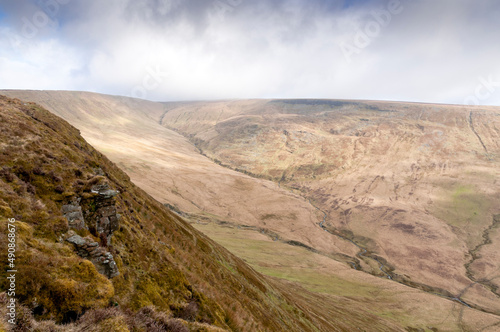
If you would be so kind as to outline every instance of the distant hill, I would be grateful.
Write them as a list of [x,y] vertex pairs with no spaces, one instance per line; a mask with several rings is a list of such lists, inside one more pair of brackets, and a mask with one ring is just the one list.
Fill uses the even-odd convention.
[[[500,255],[498,234],[500,216],[500,107],[444,105],[374,101],[289,100],[210,102],[176,106],[162,116],[162,124],[188,137],[204,154],[229,168],[278,183],[284,188],[309,199],[326,217],[318,226],[330,232],[332,243],[342,243],[345,238],[356,244],[359,254],[353,256],[349,248],[338,247],[358,269],[428,291],[459,299],[472,307],[500,315]],[[318,243],[307,244],[321,251]]]

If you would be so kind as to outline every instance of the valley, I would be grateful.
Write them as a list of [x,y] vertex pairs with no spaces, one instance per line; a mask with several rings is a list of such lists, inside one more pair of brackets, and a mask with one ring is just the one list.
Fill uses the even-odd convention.
[[[167,113],[163,121],[186,135],[207,155],[231,168],[273,180],[315,202],[320,210],[326,213],[324,228],[361,246],[361,253],[368,249],[370,258],[361,260],[361,269],[464,302],[463,290],[474,284],[474,295],[488,298],[481,304],[469,304],[498,314],[498,294],[466,277],[464,256],[469,255],[468,248],[476,246],[481,240],[481,232],[477,230],[487,228],[498,211],[499,194],[496,180],[498,176],[498,112],[488,108],[470,110],[457,106],[370,102],[294,100],[288,101],[273,101],[242,112],[238,106],[230,107],[237,112],[207,119],[216,103],[198,108],[178,108]],[[416,258],[416,264],[406,263]]]
[[[40,104],[78,128],[86,140],[125,171],[134,183],[187,220],[196,228],[225,247],[295,297],[300,298],[305,310],[316,313],[320,319],[336,318],[358,326],[368,317],[395,330],[418,329],[437,331],[496,331],[500,322],[500,255],[499,244],[500,186],[500,112],[499,108],[365,101],[285,100],[251,100],[208,102],[159,103],[88,93],[48,91],[5,91],[1,94]],[[342,303],[352,317],[339,316],[335,303]]]

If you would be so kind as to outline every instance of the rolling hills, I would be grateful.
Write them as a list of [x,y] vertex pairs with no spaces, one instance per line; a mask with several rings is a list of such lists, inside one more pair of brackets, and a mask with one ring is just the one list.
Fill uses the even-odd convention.
[[362,251],[350,261],[358,268],[409,285],[458,299],[470,305],[496,314],[500,313],[498,260],[490,258],[498,256],[498,249],[492,242],[498,226],[500,201],[499,185],[500,119],[499,109],[492,107],[472,107],[402,103],[313,100],[272,100],[253,103],[235,101],[178,107],[167,112],[162,119],[163,124],[180,132],[191,139],[204,154],[228,167],[269,179],[309,199],[326,216],[319,226],[336,236],[353,241]]
[[[396,329],[475,330],[494,331],[499,321],[498,275],[498,237],[499,193],[498,188],[499,110],[492,107],[463,108],[459,106],[380,102],[306,100],[255,100],[208,102],[156,103],[88,93],[28,91],[1,91],[7,95],[39,103],[77,127],[89,142],[127,172],[133,182],[192,222],[194,226],[244,259],[260,272],[280,279],[278,288],[290,297],[303,299],[304,311],[326,320],[339,316],[337,302],[350,309],[340,315],[351,326],[367,326],[365,322],[351,317],[376,317]],[[283,279],[299,283],[308,290],[298,294],[283,286]]]

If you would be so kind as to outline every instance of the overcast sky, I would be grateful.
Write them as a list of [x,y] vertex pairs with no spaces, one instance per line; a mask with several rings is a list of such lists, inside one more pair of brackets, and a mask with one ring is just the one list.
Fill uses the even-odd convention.
[[400,100],[448,103],[473,103],[500,105],[500,1],[492,0],[210,0],[0,0],[0,89],[46,89],[81,90],[138,97],[154,100],[179,100],[245,98],[318,98]]

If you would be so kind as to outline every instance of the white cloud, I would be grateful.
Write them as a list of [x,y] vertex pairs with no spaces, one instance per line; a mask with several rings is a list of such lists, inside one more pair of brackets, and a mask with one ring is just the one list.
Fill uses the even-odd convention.
[[8,53],[3,51],[0,60],[0,82],[3,88],[36,89],[71,89],[77,87],[78,78],[73,77],[72,72],[80,65],[78,54],[57,40],[50,39],[42,41],[34,41],[21,49],[11,49],[6,47],[4,43],[0,43],[0,47],[11,50]]
[[[500,5],[491,0],[474,3],[464,0],[432,2],[428,0],[413,1],[401,0],[402,12],[391,16],[390,23],[380,25],[378,33],[369,38],[371,43],[354,54],[348,63],[339,45],[344,42],[351,43],[358,33],[374,22],[372,10],[387,10],[391,0],[370,1],[344,9],[342,1],[333,2],[296,0],[256,1],[220,1],[237,4],[216,15],[215,2],[196,0],[185,1],[169,0],[113,1],[109,2],[72,0],[60,9],[56,18],[60,28],[43,28],[33,40],[28,40],[29,48],[21,52],[12,47],[6,38],[0,38],[0,88],[75,89],[125,95],[147,87],[145,97],[156,100],[287,97],[381,99],[460,103],[475,90],[480,77],[491,75],[500,82],[500,72],[496,63],[499,57],[500,24],[497,20]],[[11,4],[5,10],[10,17],[3,26],[19,33],[22,28],[21,17],[32,17],[36,7],[29,7],[29,13]],[[499,88],[481,103],[500,105]],[[161,79],[151,80],[151,71],[161,71]]]

